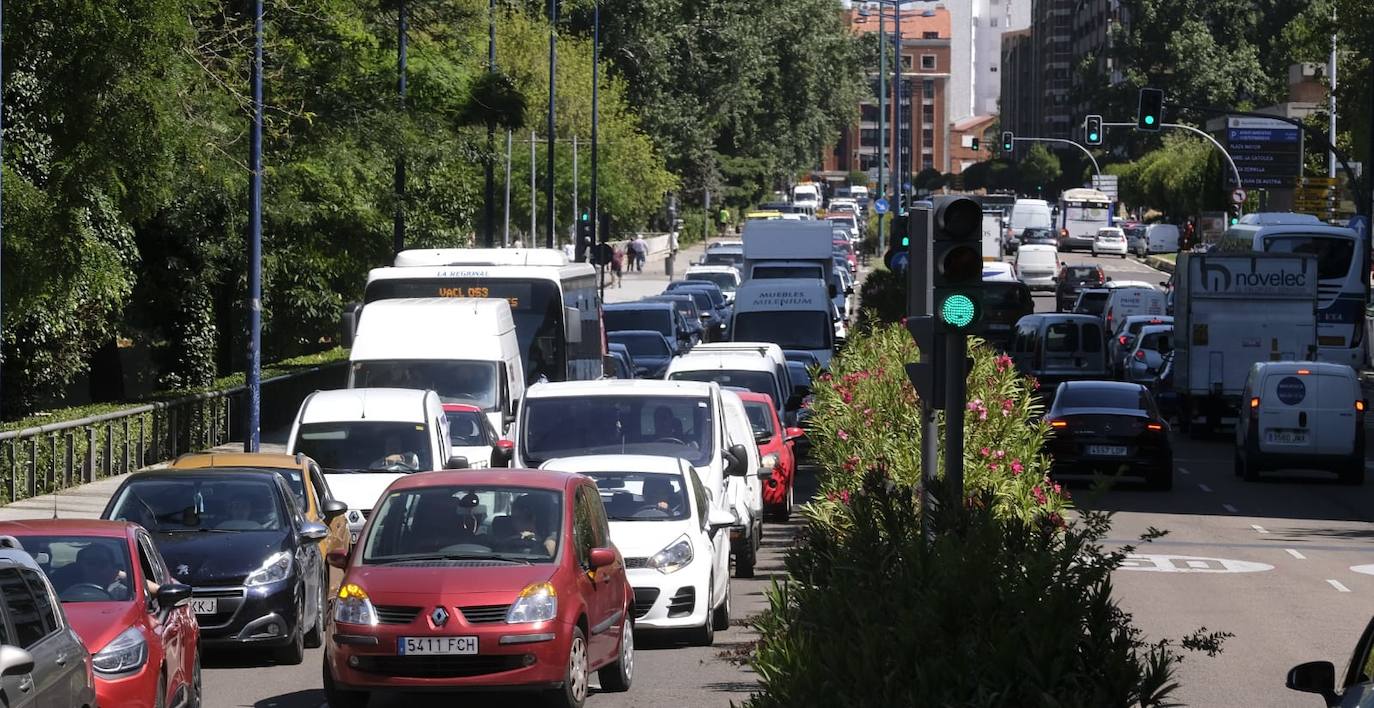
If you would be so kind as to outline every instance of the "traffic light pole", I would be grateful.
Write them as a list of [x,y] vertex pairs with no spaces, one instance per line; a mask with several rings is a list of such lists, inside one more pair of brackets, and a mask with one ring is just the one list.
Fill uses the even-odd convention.
[[944,352],[943,373],[945,377],[944,392],[946,402],[945,415],[944,471],[946,484],[958,494],[957,498],[962,500],[964,487],[964,419],[968,369],[965,363],[967,356],[967,336],[962,334],[945,334],[943,338]]
[[1100,181],[1101,175],[1101,171],[1097,162],[1089,150],[1084,146],[1074,141],[1065,139],[1055,138],[1033,137],[1013,137],[1013,141],[1018,142],[1045,142],[1071,145],[1077,148],[1085,154],[1091,162],[1094,168],[1095,173]]

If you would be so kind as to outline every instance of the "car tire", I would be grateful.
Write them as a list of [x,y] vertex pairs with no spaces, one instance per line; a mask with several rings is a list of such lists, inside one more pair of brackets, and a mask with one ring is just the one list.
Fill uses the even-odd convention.
[[154,708],[165,708],[167,704],[167,695],[169,688],[167,681],[165,670],[158,673],[157,693],[154,698]]
[[1125,253],[1121,253],[1123,254],[1120,254],[1121,259],[1125,260],[1127,258],[1127,254]]
[[1259,467],[1247,453],[1241,459],[1242,463],[1241,476],[1244,481],[1249,482],[1256,482],[1260,479],[1259,474],[1260,470]]
[[348,690],[340,688],[336,685],[326,657],[322,662],[322,682],[327,704],[331,708],[366,708],[370,700],[370,694],[364,691]]
[[784,505],[779,516],[780,521],[785,522],[789,521],[795,504],[794,494],[795,490],[796,472],[795,467],[792,477],[789,481],[787,492]]
[[1245,476],[1245,463],[1242,454],[1238,451],[1234,452],[1233,465],[1233,472],[1235,477],[1242,478]]
[[303,639],[303,648],[317,648],[323,645],[325,626],[325,598],[328,574],[326,574],[317,593],[318,597],[318,605],[315,620],[310,629],[305,632]]
[[1350,485],[1362,485],[1365,480],[1365,468],[1363,458],[1357,458],[1343,466],[1338,472],[1338,479],[1340,483]]
[[715,626],[713,620],[712,604],[714,600],[714,577],[712,576],[708,581],[707,591],[706,616],[703,624],[691,629],[688,639],[689,644],[696,646],[711,646],[714,642]]
[[629,690],[633,679],[634,651],[633,623],[631,617],[632,608],[628,608],[623,622],[622,631],[618,660],[597,670],[601,691],[606,692],[624,692]]
[[585,634],[580,626],[574,626],[569,651],[565,676],[562,687],[551,692],[551,704],[560,708],[582,708],[589,693],[588,647]]
[[287,644],[279,648],[274,652],[277,663],[284,665],[298,665],[303,662],[305,648],[304,644],[305,630],[300,625],[299,614],[298,619]]
[[201,656],[199,645],[194,648],[192,672],[186,705],[186,708],[201,708],[203,701]]
[[[710,609],[710,622],[714,631],[726,631],[729,627],[731,615],[731,598],[727,581],[727,588],[724,600],[716,607]],[[712,586],[712,592],[714,592],[714,586]]]

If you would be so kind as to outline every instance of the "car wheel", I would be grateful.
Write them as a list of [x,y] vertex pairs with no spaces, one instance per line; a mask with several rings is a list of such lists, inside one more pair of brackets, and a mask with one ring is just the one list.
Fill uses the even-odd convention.
[[[731,612],[731,598],[727,582],[727,588],[724,599],[717,607],[711,609],[710,616],[710,622],[714,631],[726,631],[729,627]],[[714,592],[714,586],[712,586],[712,592]]]
[[706,614],[704,624],[690,630],[689,644],[696,646],[711,646],[714,641],[715,626],[713,619],[712,605],[714,601],[714,578],[712,575],[708,581],[707,592]]
[[312,626],[304,635],[303,644],[305,648],[317,648],[322,647],[325,627],[325,595],[327,584],[327,573],[317,593],[318,601],[315,620]]
[[299,665],[304,660],[304,639],[305,631],[300,623],[303,616],[303,609],[302,607],[288,643],[276,650],[275,654],[277,662],[284,665]]
[[796,472],[794,468],[793,476],[789,481],[785,502],[780,515],[780,520],[784,522],[789,520],[795,505],[794,496],[796,477]]
[[1238,450],[1234,455],[1233,464],[1233,472],[1235,477],[1243,478],[1245,474],[1245,469],[1244,458]]
[[743,544],[744,547],[736,553],[735,568],[735,578],[749,579],[754,577],[755,553],[752,540],[746,539]]
[[584,704],[589,691],[588,686],[588,652],[585,634],[581,627],[574,626],[572,639],[570,643],[566,673],[562,688],[555,690],[551,696],[553,705],[563,708],[581,708]]
[[168,688],[165,671],[159,672],[157,687],[157,693],[154,698],[154,708],[164,708],[167,704],[166,695]]
[[617,661],[601,668],[598,673],[601,690],[607,692],[624,692],[629,690],[633,677],[633,654],[634,650],[633,623],[630,617],[631,610],[628,608],[623,623],[619,654]]
[[336,686],[327,657],[322,662],[322,681],[327,704],[331,708],[366,708],[370,699],[370,694],[364,691],[346,690]]
[[1123,253],[1119,255],[1123,260],[1127,258],[1127,254],[1125,253]]
[[192,673],[188,690],[188,697],[186,703],[186,708],[201,708],[203,700],[202,683],[201,656],[199,646],[196,646],[193,656],[193,660]]

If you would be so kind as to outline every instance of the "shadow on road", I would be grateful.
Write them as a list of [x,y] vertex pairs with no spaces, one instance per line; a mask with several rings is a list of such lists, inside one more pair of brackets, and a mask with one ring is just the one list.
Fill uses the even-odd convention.
[[325,702],[324,691],[317,689],[294,692],[257,701],[253,704],[253,708],[318,708]]

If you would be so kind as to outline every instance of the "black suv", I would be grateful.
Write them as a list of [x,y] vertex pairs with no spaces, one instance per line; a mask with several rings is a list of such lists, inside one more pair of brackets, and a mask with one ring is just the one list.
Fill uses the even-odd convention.
[[1056,284],[1056,312],[1064,312],[1071,311],[1081,291],[1085,289],[1102,287],[1106,281],[1105,275],[1100,266],[1082,265],[1069,266],[1065,265],[1061,269]]

